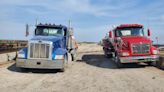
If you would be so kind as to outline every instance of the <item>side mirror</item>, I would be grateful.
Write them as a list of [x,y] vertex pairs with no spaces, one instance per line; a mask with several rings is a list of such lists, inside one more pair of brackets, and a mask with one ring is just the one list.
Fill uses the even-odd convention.
[[29,34],[29,26],[30,25],[26,24],[26,31],[25,36],[27,37]]
[[147,35],[150,36],[150,30],[148,28],[147,33]]
[[112,38],[112,31],[109,32],[109,37]]

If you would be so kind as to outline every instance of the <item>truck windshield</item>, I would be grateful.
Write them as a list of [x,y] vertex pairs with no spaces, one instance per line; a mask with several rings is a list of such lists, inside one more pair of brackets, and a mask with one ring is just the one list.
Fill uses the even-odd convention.
[[64,30],[61,28],[46,28],[40,27],[36,29],[35,35],[49,36],[64,36]]
[[121,28],[116,30],[116,35],[117,37],[128,36],[144,36],[144,33],[143,28]]

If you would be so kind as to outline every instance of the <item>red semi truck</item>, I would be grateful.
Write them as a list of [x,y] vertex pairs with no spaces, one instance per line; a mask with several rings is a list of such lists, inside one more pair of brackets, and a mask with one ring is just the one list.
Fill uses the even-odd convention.
[[159,53],[158,49],[153,46],[152,41],[149,37],[150,35],[150,31],[148,28],[147,33],[148,36],[145,36],[144,32],[144,28],[143,25],[137,24],[122,24],[124,25],[120,25],[111,30],[106,37],[102,40],[102,44],[104,52],[104,54],[108,57],[113,57],[114,59],[114,60],[119,68],[123,67],[123,64],[126,63],[137,63],[144,62],[150,65],[153,63],[151,62],[155,62],[159,60]]

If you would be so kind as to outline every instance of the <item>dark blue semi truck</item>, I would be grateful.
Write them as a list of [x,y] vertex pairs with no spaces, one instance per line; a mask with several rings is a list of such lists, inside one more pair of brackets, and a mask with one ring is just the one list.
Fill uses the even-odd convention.
[[53,24],[54,25],[48,24],[39,24],[38,26],[37,24],[35,31],[35,35],[32,39],[28,41],[28,47],[26,48],[21,49],[18,53],[18,56],[16,62],[16,66],[22,69],[30,68],[43,69],[62,69],[60,70],[64,71],[65,67],[68,63],[68,61],[71,61],[67,58],[71,57],[71,60],[74,61],[76,60],[76,55],[77,45],[75,40],[73,36],[73,32],[72,28],[69,28],[65,26],[61,25],[57,25]]

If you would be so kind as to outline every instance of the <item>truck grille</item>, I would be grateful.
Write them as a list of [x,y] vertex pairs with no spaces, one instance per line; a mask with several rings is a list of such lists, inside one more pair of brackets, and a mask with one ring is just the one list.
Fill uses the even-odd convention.
[[30,43],[30,50],[29,55],[30,53],[30,58],[49,58],[50,46],[50,44],[40,43]]
[[132,47],[132,53],[135,54],[150,54],[150,44],[133,44]]

